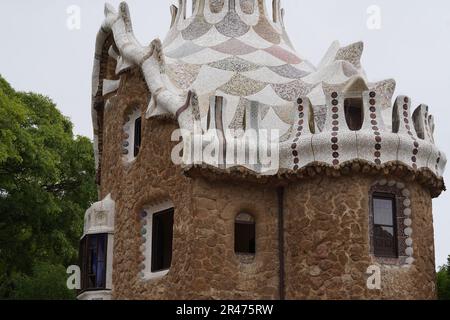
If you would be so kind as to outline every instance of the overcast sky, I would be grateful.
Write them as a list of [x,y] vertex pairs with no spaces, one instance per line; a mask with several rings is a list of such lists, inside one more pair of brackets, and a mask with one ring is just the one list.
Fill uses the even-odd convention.
[[[361,40],[365,42],[363,65],[371,82],[394,77],[397,82],[397,95],[404,94],[411,96],[414,105],[427,103],[435,117],[437,142],[450,158],[450,111],[450,1],[436,0],[419,1],[399,0],[281,0],[286,12],[285,22],[291,38],[301,56],[317,65],[333,40],[339,40],[343,45]],[[92,66],[96,34],[103,20],[104,0],[1,0],[0,19],[0,72],[17,90],[38,92],[49,96],[55,101],[61,111],[73,121],[76,134],[92,137],[90,106]],[[170,21],[169,7],[173,0],[128,0],[137,38],[144,44],[148,44],[156,37],[163,39],[168,29]],[[450,195],[446,193],[434,201],[434,215],[437,264],[442,266],[450,252]],[[67,27],[67,21],[74,6],[80,9],[81,28],[72,30]],[[374,5],[381,10],[381,29],[369,29],[367,23],[375,11],[367,10]],[[117,6],[120,1],[113,0],[109,2]]]

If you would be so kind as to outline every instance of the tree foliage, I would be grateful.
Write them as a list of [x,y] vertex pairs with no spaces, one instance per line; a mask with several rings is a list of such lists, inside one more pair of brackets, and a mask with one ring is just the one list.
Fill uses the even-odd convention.
[[441,267],[437,274],[437,280],[438,296],[440,300],[450,300],[450,257],[449,255],[447,264]]
[[[16,92],[0,75],[0,298],[29,297],[23,292],[33,293],[30,289],[39,286],[39,280],[32,282],[33,277],[43,277],[43,279],[63,279],[55,275],[47,278],[45,270],[52,273],[71,264],[77,264],[78,241],[82,231],[84,210],[96,199],[96,189],[94,179],[95,173],[92,144],[90,140],[84,137],[74,137],[70,120],[63,116],[50,99],[38,94]],[[44,291],[38,294],[40,298],[44,298],[48,288],[43,286]],[[17,288],[28,288],[18,295]],[[61,298],[69,297],[62,294]]]

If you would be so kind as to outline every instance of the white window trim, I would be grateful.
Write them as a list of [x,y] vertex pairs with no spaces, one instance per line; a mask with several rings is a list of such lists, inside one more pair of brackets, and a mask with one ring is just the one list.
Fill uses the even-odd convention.
[[123,159],[125,162],[129,163],[133,162],[136,158],[134,155],[135,129],[135,122],[138,118],[142,116],[140,108],[137,106],[130,110],[126,117],[129,117],[130,120],[125,123],[123,127],[124,133],[128,135],[128,139],[124,139],[122,147]]
[[160,279],[164,277],[169,273],[170,269],[157,272],[151,272],[152,258],[152,231],[153,215],[160,212],[173,208],[174,208],[172,201],[168,200],[154,205],[148,206],[143,209],[146,213],[146,217],[142,217],[142,229],[141,233],[143,238],[145,241],[144,245],[141,247],[144,256],[143,269],[140,275],[143,280],[153,280]]

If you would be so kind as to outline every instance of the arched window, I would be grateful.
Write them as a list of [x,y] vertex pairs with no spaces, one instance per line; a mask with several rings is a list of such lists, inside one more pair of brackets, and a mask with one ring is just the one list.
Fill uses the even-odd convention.
[[346,98],[344,101],[344,108],[346,121],[348,126],[351,131],[357,131],[361,130],[363,123],[364,116],[363,109],[363,101],[362,97],[354,97],[350,98]]
[[142,119],[140,107],[136,107],[129,109],[125,116],[125,119],[123,128],[124,132],[123,151],[123,157],[124,161],[129,162],[133,161],[137,157],[139,153],[141,148],[142,136]]
[[254,255],[256,252],[256,234],[255,221],[253,216],[246,213],[242,213],[236,216],[235,223],[235,254],[241,254]]
[[351,131],[357,131],[361,130],[364,121],[364,117],[363,98],[362,96],[363,92],[369,90],[367,85],[364,79],[360,77],[355,77],[347,84],[343,91],[345,96],[344,103],[344,108],[345,116],[348,127]]

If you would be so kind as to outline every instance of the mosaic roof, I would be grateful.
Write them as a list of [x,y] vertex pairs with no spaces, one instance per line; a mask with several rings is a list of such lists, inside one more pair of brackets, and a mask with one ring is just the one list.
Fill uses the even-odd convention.
[[[103,94],[111,92],[119,86],[100,76],[101,54],[105,49],[105,39],[112,34],[114,42],[109,49],[109,56],[117,60],[117,74],[135,65],[141,68],[152,96],[147,113],[148,118],[166,114],[174,116],[182,128],[192,131],[209,129],[212,110],[218,109],[212,105],[213,97],[222,97],[220,129],[248,129],[248,122],[260,129],[276,129],[280,131],[281,155],[281,168],[295,171],[317,162],[338,166],[355,159],[361,159],[379,167],[398,160],[412,169],[426,168],[438,176],[442,175],[445,165],[445,156],[435,147],[432,135],[434,123],[427,107],[422,105],[413,112],[406,106],[402,112],[397,112],[406,102],[394,104],[392,100],[396,85],[393,79],[376,82],[369,82],[361,64],[363,42],[342,46],[337,42],[333,43],[318,66],[314,66],[296,52],[285,29],[284,13],[279,0],[272,0],[273,16],[269,17],[265,0],[193,0],[193,14],[186,14],[186,0],[179,0],[178,6],[171,6],[171,27],[164,41],[155,40],[146,48],[134,38],[128,6],[122,2],[117,13],[109,4],[105,9],[105,20],[97,38],[97,48],[93,82],[94,97],[98,96],[98,88],[103,88]],[[356,94],[364,99],[364,126],[356,133],[345,125],[345,99]],[[414,149],[402,154],[403,138],[408,145],[410,138]],[[397,123],[404,119],[405,133],[400,132]],[[350,144],[348,151],[342,152],[340,144]],[[261,173],[259,166],[250,166],[249,169]],[[422,155],[418,143],[428,152]],[[303,138],[306,145],[299,149]],[[95,126],[97,113],[93,112]],[[366,139],[367,144],[358,145]],[[340,141],[339,134],[346,138]]]

